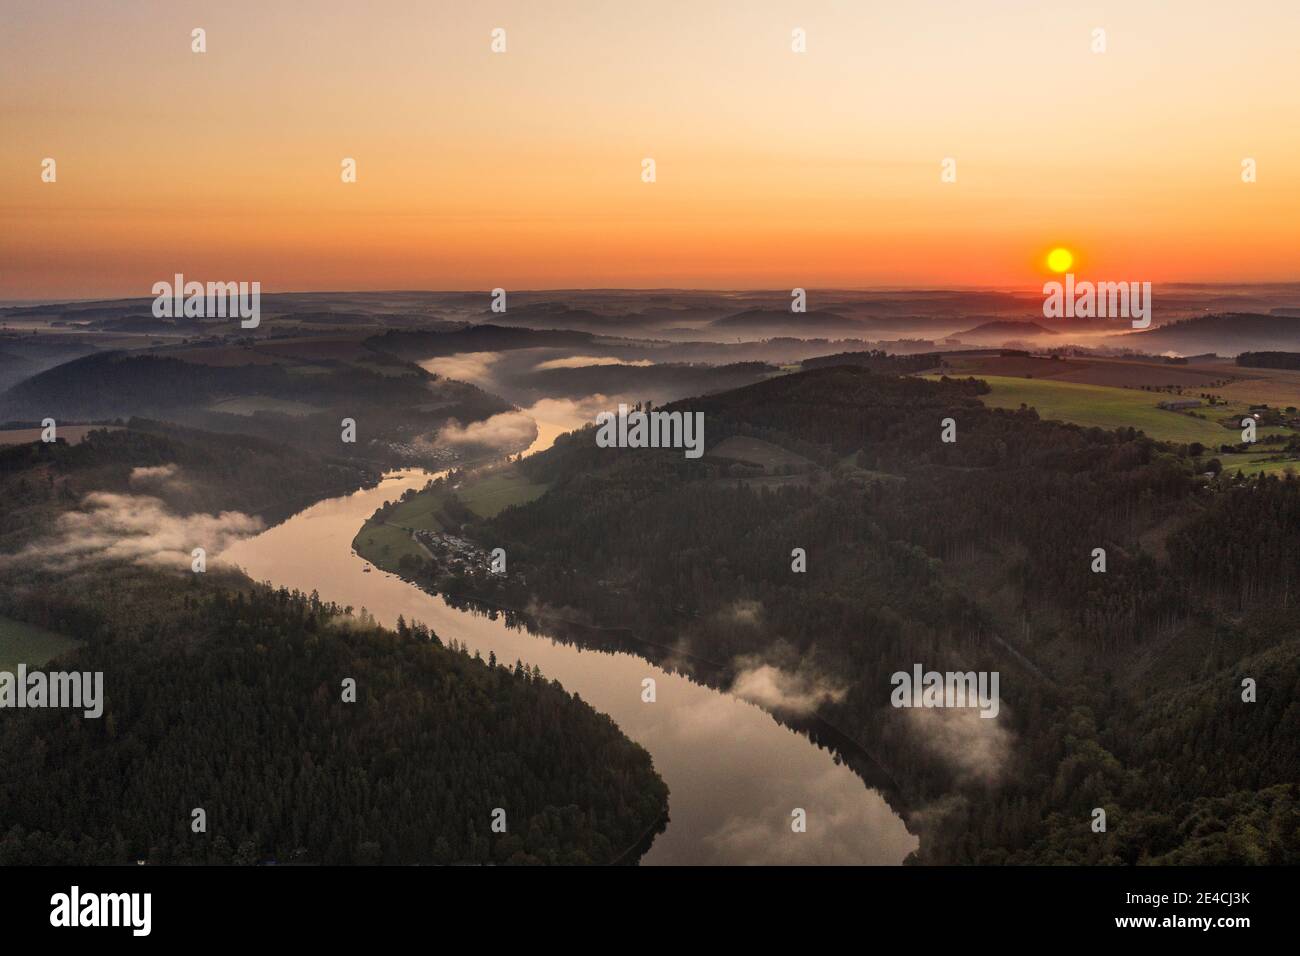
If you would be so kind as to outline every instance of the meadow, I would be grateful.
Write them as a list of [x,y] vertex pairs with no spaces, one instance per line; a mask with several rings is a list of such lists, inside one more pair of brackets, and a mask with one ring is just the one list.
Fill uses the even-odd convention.
[[408,554],[422,558],[428,558],[428,552],[412,538],[411,531],[393,524],[381,523],[371,519],[365,523],[352,542],[353,551],[373,564],[380,567],[394,568],[403,557]]
[[[992,391],[981,399],[986,405],[1014,409],[1023,404],[1035,409],[1041,418],[1107,429],[1133,427],[1156,439],[1181,443],[1201,442],[1227,470],[1239,470],[1248,475],[1259,473],[1283,473],[1289,466],[1300,470],[1300,461],[1267,461],[1277,453],[1266,449],[1257,454],[1213,454],[1220,445],[1240,443],[1240,432],[1220,425],[1216,419],[1244,413],[1247,406],[1234,404],[1196,410],[1199,414],[1161,409],[1156,403],[1178,396],[1160,392],[1063,382],[1050,379],[1028,379],[1004,376],[982,375]],[[1260,437],[1294,434],[1290,428],[1267,427],[1259,430]]]
[[[986,405],[1015,409],[1022,404],[1035,408],[1040,417],[1107,429],[1126,427],[1138,428],[1151,437],[1168,441],[1189,443],[1197,441],[1211,448],[1241,440],[1239,433],[1225,428],[1212,419],[1157,408],[1157,402],[1178,396],[1127,389],[1044,380],[997,376],[979,376],[991,387],[991,394],[981,397]],[[1227,413],[1214,409],[1214,415]]]
[[542,495],[549,486],[531,482],[511,465],[479,472],[450,485],[438,484],[397,503],[381,520],[372,516],[353,540],[353,547],[360,555],[378,566],[394,568],[406,553],[422,558],[429,556],[424,548],[411,537],[411,530],[449,531],[442,510],[452,496],[480,518],[492,518],[508,507],[529,503]]
[[0,671],[14,671],[20,662],[30,667],[40,667],[52,659],[80,645],[80,641],[34,626],[5,617],[0,617]]

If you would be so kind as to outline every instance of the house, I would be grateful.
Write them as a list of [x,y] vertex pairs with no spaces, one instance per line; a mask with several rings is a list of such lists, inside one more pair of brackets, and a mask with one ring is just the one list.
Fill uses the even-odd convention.
[[1167,410],[1179,410],[1201,406],[1202,403],[1200,399],[1175,399],[1177,400],[1162,401],[1158,403],[1158,407]]

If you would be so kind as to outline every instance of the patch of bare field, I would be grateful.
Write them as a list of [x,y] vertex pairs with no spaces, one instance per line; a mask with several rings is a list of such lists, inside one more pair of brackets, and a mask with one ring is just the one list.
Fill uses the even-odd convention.
[[1247,369],[1242,372],[1267,373],[1266,377],[1250,377],[1216,389],[1215,393],[1227,399],[1248,404],[1267,404],[1274,407],[1300,407],[1300,370],[1271,370]]

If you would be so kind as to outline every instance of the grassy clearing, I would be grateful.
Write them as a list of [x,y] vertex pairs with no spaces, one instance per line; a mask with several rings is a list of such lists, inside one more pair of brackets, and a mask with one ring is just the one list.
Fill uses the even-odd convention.
[[[992,392],[981,399],[990,406],[1017,409],[1022,403],[1036,409],[1041,418],[1104,428],[1134,427],[1157,439],[1182,443],[1199,442],[1207,448],[1206,457],[1218,457],[1225,470],[1239,470],[1249,476],[1260,472],[1283,474],[1288,466],[1300,469],[1300,463],[1293,461],[1264,461],[1271,453],[1216,454],[1213,450],[1222,445],[1240,442],[1240,431],[1223,427],[1213,419],[1244,414],[1244,408],[1218,406],[1203,409],[1206,419],[1158,408],[1155,403],[1172,397],[1162,393],[1035,379],[980,375],[990,385]],[[1294,433],[1289,428],[1268,427],[1259,429],[1260,438],[1273,433],[1286,436]]]
[[1205,456],[1218,458],[1225,471],[1239,471],[1245,475],[1250,476],[1261,473],[1283,475],[1289,468],[1300,473],[1300,461],[1292,459],[1276,461],[1270,460],[1270,452],[1265,452],[1260,454],[1238,453],[1229,453]]
[[30,667],[41,667],[50,660],[80,645],[80,641],[21,622],[0,616],[0,670],[13,671],[20,662]]
[[544,494],[548,487],[544,484],[534,484],[513,469],[507,468],[462,483],[455,493],[468,508],[480,517],[492,518],[507,507],[529,503]]
[[731,436],[708,451],[709,456],[733,459],[758,465],[768,469],[776,469],[783,466],[806,467],[812,464],[808,459],[772,443],[751,437]]
[[530,482],[510,466],[462,479],[454,488],[443,484],[419,493],[394,507],[388,517],[388,523],[413,529],[432,530],[444,530],[441,513],[449,497],[454,495],[478,517],[491,518],[507,507],[531,502],[545,492],[549,486]]
[[293,416],[306,416],[319,411],[316,407],[305,403],[266,396],[242,396],[219,401],[208,406],[209,411],[246,416],[250,416],[258,412],[271,412]]
[[409,499],[396,505],[387,518],[390,523],[413,529],[440,531],[444,527],[438,516],[447,496],[440,490],[435,491],[421,491]]
[[428,555],[421,546],[412,540],[410,531],[388,524],[379,524],[368,520],[354,539],[353,548],[358,554],[376,566],[395,567],[404,555],[409,554],[422,558]]
[[548,485],[531,483],[512,467],[505,467],[463,480],[454,488],[443,484],[422,491],[395,506],[388,514],[384,524],[368,520],[353,541],[354,551],[378,567],[395,568],[405,553],[423,558],[428,556],[423,547],[411,539],[410,529],[440,531],[445,530],[440,514],[449,497],[453,495],[478,516],[490,519],[509,506],[527,503],[541,496],[547,489]]

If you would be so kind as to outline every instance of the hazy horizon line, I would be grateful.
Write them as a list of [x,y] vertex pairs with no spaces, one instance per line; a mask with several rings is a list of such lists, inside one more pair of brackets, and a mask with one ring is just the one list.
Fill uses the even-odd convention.
[[[566,286],[507,289],[509,295],[577,293],[582,294],[620,293],[652,294],[683,293],[687,294],[746,295],[766,294],[788,296],[792,290],[780,287],[726,287],[694,286],[628,287],[610,286],[579,287]],[[940,293],[972,293],[1041,294],[1041,284],[1016,286],[1006,285],[953,285],[811,286],[803,287],[808,292],[856,294],[906,293],[911,294]],[[464,289],[301,289],[261,292],[263,296],[318,295],[490,295],[492,290],[472,288]],[[72,305],[153,300],[156,296],[151,293],[127,296],[47,297],[24,299],[0,299],[0,308],[15,308],[65,304]],[[1300,277],[1289,280],[1246,281],[1187,281],[1153,282],[1152,288],[1214,289],[1243,288],[1300,288]]]

